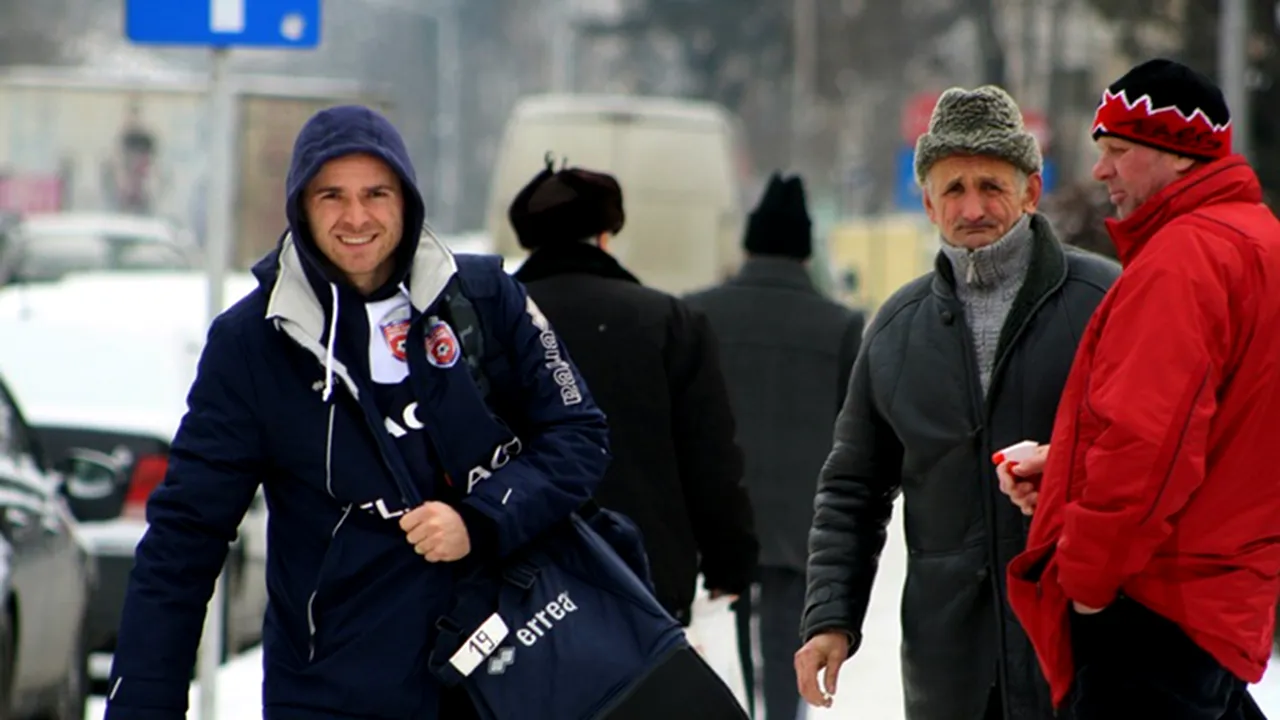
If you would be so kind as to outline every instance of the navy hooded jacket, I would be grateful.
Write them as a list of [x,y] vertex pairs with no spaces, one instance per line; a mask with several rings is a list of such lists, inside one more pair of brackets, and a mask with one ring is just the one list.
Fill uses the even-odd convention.
[[[359,718],[436,720],[440,689],[426,667],[438,617],[452,606],[454,573],[481,552],[506,556],[589,499],[609,460],[605,420],[546,320],[496,258],[452,255],[430,232],[404,238],[390,292],[408,292],[414,316],[405,347],[411,372],[407,388],[415,403],[402,419],[385,417],[357,363],[342,363],[342,317],[349,294],[313,246],[299,211],[299,194],[324,162],[344,154],[367,153],[385,160],[404,181],[406,236],[420,228],[422,202],[403,143],[389,122],[366,108],[344,107],[322,111],[303,128],[295,147],[288,185],[291,232],[253,269],[260,286],[213,322],[171,453],[169,472],[147,505],[148,530],[138,547],[118,636],[107,711],[107,720],[174,720],[185,717],[189,684],[208,600],[238,527],[260,485],[268,502],[267,612],[264,627],[264,716],[273,720]],[[457,563],[429,563],[415,553],[398,524],[399,513],[432,499],[448,500],[458,508],[474,537],[472,557]],[[486,403],[464,363],[428,358],[428,344],[456,341],[442,294],[458,286],[473,304],[486,340],[481,365],[492,389]],[[409,422],[426,436],[426,459],[408,463],[391,432],[392,421]],[[440,495],[448,485],[463,488],[456,498]]]

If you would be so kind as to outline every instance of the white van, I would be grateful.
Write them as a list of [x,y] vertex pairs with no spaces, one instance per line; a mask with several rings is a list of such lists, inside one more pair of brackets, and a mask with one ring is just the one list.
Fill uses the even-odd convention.
[[741,185],[746,169],[735,121],[725,109],[710,103],[667,98],[585,95],[546,95],[527,97],[517,104],[507,124],[494,169],[488,212],[489,231],[495,242],[495,251],[507,257],[524,256],[507,218],[508,206],[519,190],[544,168],[548,151],[555,157],[557,170],[567,158],[567,164],[610,173],[618,178],[623,190],[626,224],[609,249],[647,285],[676,294],[699,289],[718,282],[735,272],[741,261],[741,235],[744,218]]

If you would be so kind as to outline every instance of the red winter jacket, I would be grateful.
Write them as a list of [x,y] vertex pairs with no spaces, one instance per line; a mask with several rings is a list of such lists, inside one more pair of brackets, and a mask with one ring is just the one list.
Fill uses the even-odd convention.
[[1280,304],[1280,223],[1262,203],[1258,179],[1242,157],[1233,156],[1208,164],[1160,192],[1125,220],[1107,222],[1125,270],[1094,314],[1080,345],[1057,412],[1050,455],[1026,551],[1008,565],[1010,603],[1034,644],[1058,706],[1063,702],[1075,675],[1068,630],[1070,600],[1092,607],[1107,607],[1120,592],[1175,623],[1234,675],[1252,683],[1261,679],[1269,658],[1280,567]]

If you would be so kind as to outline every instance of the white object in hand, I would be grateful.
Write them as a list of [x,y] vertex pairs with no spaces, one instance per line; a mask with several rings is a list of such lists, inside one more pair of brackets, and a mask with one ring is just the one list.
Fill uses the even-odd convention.
[[1036,451],[1039,446],[1036,442],[1027,440],[1020,442],[1005,448],[995,453],[992,458],[992,462],[998,466],[1006,462],[1017,464],[1030,459],[1035,455]]

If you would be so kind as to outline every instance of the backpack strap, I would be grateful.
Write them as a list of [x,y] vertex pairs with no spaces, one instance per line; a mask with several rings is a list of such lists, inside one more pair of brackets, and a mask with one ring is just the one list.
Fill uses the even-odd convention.
[[482,397],[487,399],[490,393],[491,386],[482,364],[485,353],[485,338],[479,315],[474,305],[464,292],[459,278],[456,274],[450,280],[442,294],[453,326],[462,346],[463,358]]

